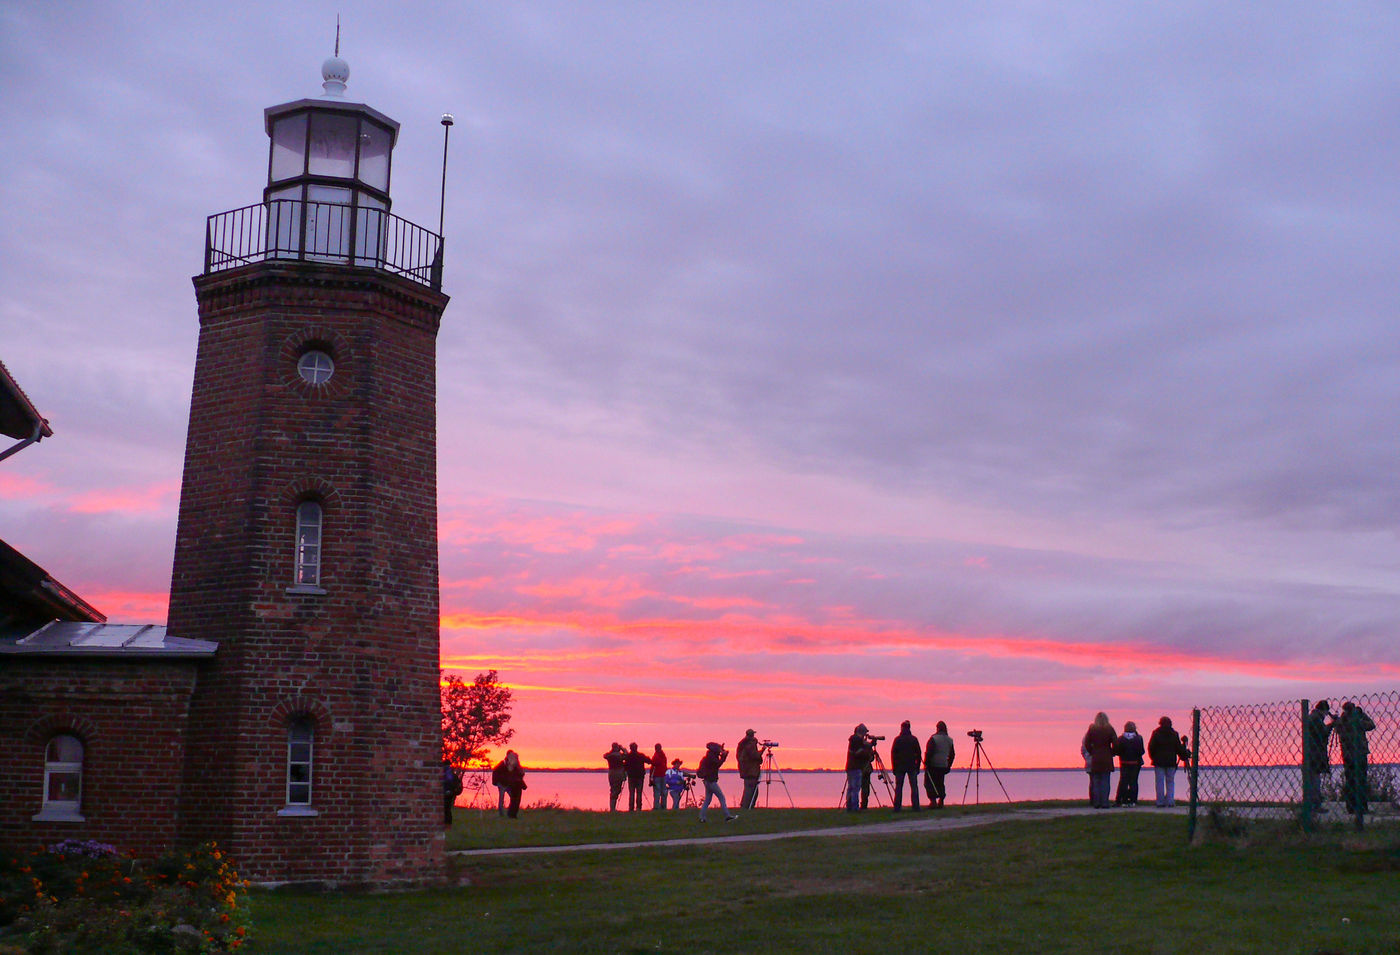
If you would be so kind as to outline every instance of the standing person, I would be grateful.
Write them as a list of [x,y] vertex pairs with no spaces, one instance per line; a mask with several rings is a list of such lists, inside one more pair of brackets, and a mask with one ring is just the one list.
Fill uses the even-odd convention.
[[519,810],[523,791],[527,786],[524,779],[524,772],[517,754],[512,750],[507,752],[506,756],[503,762],[505,783],[509,798],[509,802],[506,815],[513,819],[518,817]]
[[709,742],[706,754],[701,760],[697,769],[697,777],[704,783],[705,795],[699,809],[699,822],[706,822],[706,811],[712,798],[717,798],[720,806],[724,813],[726,822],[739,817],[729,812],[724,794],[718,783],[719,771],[729,754],[719,742]]
[[1120,771],[1119,782],[1114,801],[1116,805],[1137,806],[1139,792],[1138,783],[1140,771],[1144,761],[1145,743],[1141,736],[1137,734],[1135,721],[1127,721],[1124,725],[1124,731],[1117,741],[1117,749]]
[[755,809],[762,766],[762,754],[755,730],[749,728],[736,747],[736,764],[744,786],[741,800],[740,809]]
[[682,768],[682,760],[678,758],[671,761],[671,768],[666,771],[665,778],[665,785],[671,799],[671,809],[679,809],[681,796],[685,787],[684,774]]
[[1330,704],[1326,699],[1316,702],[1305,721],[1303,741],[1304,785],[1303,801],[1305,811],[1323,811],[1321,785],[1323,778],[1330,776],[1330,765],[1328,749],[1328,741],[1334,725],[1329,719]]
[[644,782],[651,761],[640,751],[637,742],[632,742],[624,760],[628,789],[628,812],[642,810]]
[[1117,735],[1105,712],[1098,712],[1082,739],[1081,750],[1086,759],[1086,767],[1089,773],[1089,794],[1091,806],[1097,808],[1110,808],[1109,793]]
[[650,766],[650,780],[653,796],[653,810],[665,809],[666,791],[665,775],[667,771],[667,760],[661,744],[656,743]]
[[444,826],[450,827],[452,823],[452,812],[456,797],[462,792],[463,788],[461,777],[456,773],[448,759],[443,759],[442,763],[443,777],[444,817]]
[[1372,719],[1357,705],[1350,700],[1342,704],[1342,714],[1333,725],[1339,741],[1344,772],[1343,795],[1349,814],[1359,816],[1368,811],[1368,761],[1369,751],[1367,733],[1376,728]]
[[494,765],[492,772],[492,784],[498,791],[498,815],[505,816],[508,793],[507,781],[505,775],[505,759]]
[[922,748],[916,736],[912,733],[910,720],[906,720],[901,723],[901,731],[890,744],[891,767],[895,778],[895,788],[893,812],[901,812],[904,781],[907,776],[909,786],[911,807],[914,812],[920,811],[918,795],[918,776],[922,755]]
[[1147,752],[1154,769],[1156,807],[1171,807],[1175,805],[1174,794],[1174,781],[1178,759],[1189,762],[1190,752],[1175,731],[1169,717],[1163,715],[1148,741]]
[[626,764],[626,753],[618,742],[613,742],[610,750],[603,757],[608,767],[609,799],[609,812],[615,812],[618,800],[627,777]]
[[952,767],[955,759],[955,746],[944,721],[937,721],[936,731],[927,741],[924,757],[924,784],[931,808],[938,808],[944,805],[946,796],[945,777]]
[[846,811],[855,812],[861,808],[861,798],[863,778],[868,778],[868,769],[874,757],[873,741],[870,741],[868,727],[863,723],[856,725],[848,741],[848,748],[845,766],[846,778]]

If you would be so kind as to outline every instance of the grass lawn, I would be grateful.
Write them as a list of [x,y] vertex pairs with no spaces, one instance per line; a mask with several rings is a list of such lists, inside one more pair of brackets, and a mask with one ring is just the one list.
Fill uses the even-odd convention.
[[[1245,846],[1218,840],[1186,846],[1184,818],[1139,810],[1051,820],[1015,820],[964,830],[734,843],[454,859],[457,888],[389,895],[254,893],[254,952],[305,953],[516,951],[599,952],[871,952],[884,949],[937,952],[1400,953],[1400,832],[1378,825],[1364,834],[1272,835]],[[564,842],[599,841],[620,822],[601,813],[563,812],[530,836],[520,827],[500,838],[549,838]],[[740,820],[777,827],[790,811],[794,824],[830,825],[814,816],[827,810],[766,810]],[[887,812],[856,816],[861,825],[892,818]],[[453,840],[485,840],[485,833],[453,834]],[[731,831],[712,820],[703,829]],[[701,829],[691,817],[686,835]],[[666,828],[652,837],[677,836]]]

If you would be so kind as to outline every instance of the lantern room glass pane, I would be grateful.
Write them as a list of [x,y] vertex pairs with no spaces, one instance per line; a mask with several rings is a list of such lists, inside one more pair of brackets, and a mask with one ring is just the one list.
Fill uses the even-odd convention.
[[303,113],[281,118],[275,121],[273,126],[270,183],[302,175],[305,169],[307,115]]
[[360,143],[360,161],[358,178],[368,186],[387,192],[389,184],[390,156],[390,131],[366,120],[361,126]]
[[308,163],[308,174],[349,179],[353,177],[359,123],[356,117],[332,113],[317,112],[311,118]]

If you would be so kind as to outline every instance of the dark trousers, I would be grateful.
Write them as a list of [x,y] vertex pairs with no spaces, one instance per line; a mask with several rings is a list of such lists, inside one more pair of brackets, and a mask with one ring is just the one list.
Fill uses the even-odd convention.
[[643,809],[643,794],[645,777],[629,777],[627,781],[628,785],[628,794],[629,800],[628,811],[637,811]]
[[522,789],[518,786],[513,786],[508,789],[509,795],[509,800],[506,815],[510,818],[516,818],[518,815],[522,794]]
[[859,808],[863,810],[867,808],[870,795],[872,772],[868,771],[862,772],[859,806]]
[[1362,755],[1345,759],[1343,766],[1343,797],[1348,813],[1354,815],[1368,811],[1367,757]]
[[1138,779],[1142,764],[1133,765],[1129,764],[1120,766],[1120,774],[1114,803],[1126,805],[1135,805],[1138,801]]
[[917,782],[918,772],[916,768],[912,770],[898,770],[894,771],[895,781],[894,810],[901,810],[904,781],[908,778],[911,805],[914,810],[920,809],[918,794]]
[[609,778],[609,796],[610,798],[609,811],[616,811],[617,802],[622,790],[623,784],[625,780],[625,776],[619,774],[615,776],[610,773]]
[[924,775],[924,786],[930,805],[942,804],[946,797],[945,778],[949,770],[945,768],[927,768]]
[[444,826],[451,826],[452,822],[452,811],[456,796],[444,795]]

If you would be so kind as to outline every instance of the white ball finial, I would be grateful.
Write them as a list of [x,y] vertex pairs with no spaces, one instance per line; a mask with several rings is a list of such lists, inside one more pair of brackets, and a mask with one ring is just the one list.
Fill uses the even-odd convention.
[[346,83],[350,74],[348,63],[337,55],[326,59],[322,65],[323,87],[324,95],[330,97],[339,97],[343,95],[346,89]]

